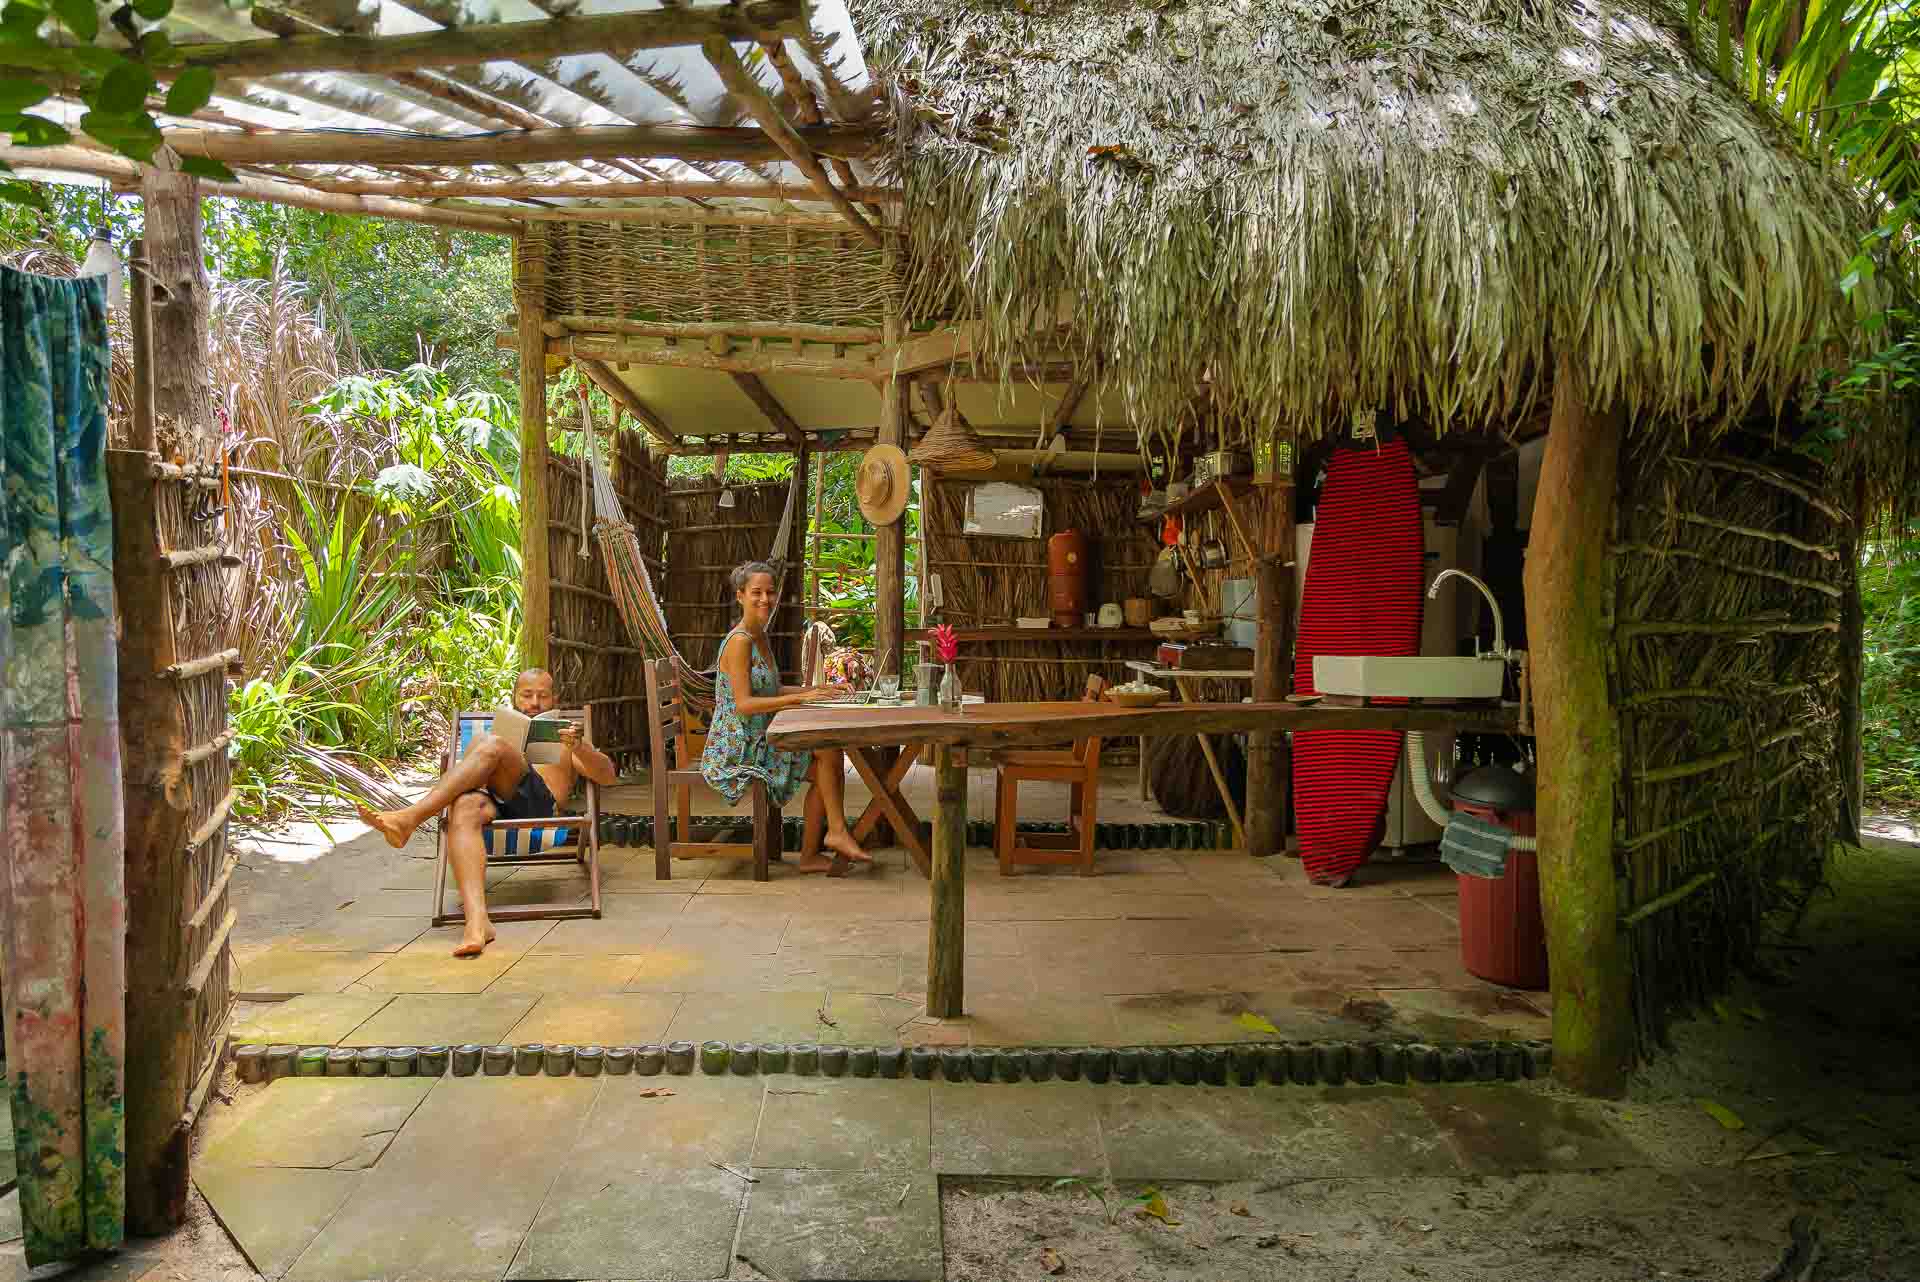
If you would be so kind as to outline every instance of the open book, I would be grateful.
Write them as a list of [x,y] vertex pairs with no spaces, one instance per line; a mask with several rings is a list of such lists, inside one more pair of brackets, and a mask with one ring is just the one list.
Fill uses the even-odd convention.
[[492,714],[491,734],[520,750],[530,765],[560,764],[564,757],[564,750],[561,746],[559,732],[568,722],[556,711],[550,711],[532,719],[514,709],[497,709]]

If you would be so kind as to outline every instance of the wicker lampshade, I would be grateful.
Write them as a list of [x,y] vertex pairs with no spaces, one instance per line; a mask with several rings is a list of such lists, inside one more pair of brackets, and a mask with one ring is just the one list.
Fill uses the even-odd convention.
[[909,462],[935,472],[950,471],[977,471],[991,469],[996,463],[996,453],[959,417],[950,397],[935,423],[909,453]]

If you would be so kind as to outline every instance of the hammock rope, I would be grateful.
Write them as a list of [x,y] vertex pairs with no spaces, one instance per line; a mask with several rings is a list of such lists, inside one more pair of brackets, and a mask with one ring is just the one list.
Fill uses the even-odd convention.
[[[598,458],[584,384],[581,390],[583,421],[586,425],[584,452],[592,479],[590,499],[593,514],[592,527],[603,556],[611,591],[634,645],[650,659],[670,658],[680,680],[683,699],[702,712],[712,710],[715,698],[715,671],[693,666],[678,650],[654,588],[633,523],[626,519],[610,474]],[[783,515],[768,560],[776,569],[776,589],[784,587],[788,561],[777,553],[788,545],[801,477],[797,459]]]

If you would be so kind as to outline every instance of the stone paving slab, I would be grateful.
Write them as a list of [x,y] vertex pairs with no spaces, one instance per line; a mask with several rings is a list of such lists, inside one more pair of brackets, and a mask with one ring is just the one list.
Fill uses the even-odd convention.
[[893,995],[898,985],[900,969],[897,957],[867,958],[827,957],[796,959],[773,956],[696,955],[661,949],[643,955],[640,971],[627,985],[628,991],[703,993],[800,992],[829,990]]
[[776,1170],[754,1170],[759,1182],[751,1186],[737,1250],[756,1271],[775,1278],[832,1278],[852,1282],[932,1282],[944,1276],[940,1212],[936,1177],[926,1171],[887,1173]]
[[600,919],[580,918],[557,921],[552,930],[529,951],[535,955],[560,954],[640,954],[657,946],[670,928],[679,920],[689,896],[655,895],[635,898],[609,912],[603,903],[603,915]]
[[412,1046],[476,1044],[488,1045],[503,1042],[540,999],[531,995],[487,993],[467,994],[404,994],[389,998],[380,1010],[342,1039],[343,1044],[355,1046]]
[[352,991],[398,994],[477,994],[483,992],[508,971],[520,958],[520,953],[491,949],[479,957],[454,958],[449,950],[424,953],[403,951],[397,954],[383,956],[383,963],[357,980]]
[[703,1279],[727,1277],[747,1184],[737,1176],[703,1162],[683,1170],[638,1172],[616,1164],[609,1169],[569,1163],[558,1178],[506,1276],[515,1279],[641,1278]]
[[925,1175],[930,1171],[930,1083],[917,1080],[782,1077],[771,1079],[752,1160],[757,1167],[844,1171],[895,1169]]
[[1459,1160],[1421,1104],[1404,1087],[1345,1087],[1335,1088],[1166,1086],[1108,1090],[1098,1093],[1101,1126],[1113,1178],[1123,1180],[1225,1180],[1266,1177],[1316,1178],[1450,1174],[1460,1170]]
[[359,1170],[373,1164],[434,1086],[433,1079],[283,1078],[271,1084],[255,1109],[231,1128],[209,1138],[197,1158],[196,1170],[226,1167],[337,1168]]
[[275,1043],[301,1045],[336,1044],[363,1024],[394,998],[386,995],[339,993],[302,994],[258,1009],[234,1030],[234,1040],[245,1043]]
[[[604,1087],[579,1138],[566,1158],[569,1169],[679,1172],[717,1161],[744,1171],[751,1158],[755,1133],[761,1122],[765,1089],[762,1078],[645,1076],[603,1077]],[[672,1094],[650,1096],[647,1092],[663,1090]],[[791,1079],[774,1079],[783,1086]]]
[[1648,1165],[1650,1160],[1594,1110],[1506,1083],[1468,1086],[1427,1086],[1414,1096],[1457,1151],[1465,1168],[1476,1173],[1508,1175],[1529,1172],[1583,1171]]
[[1062,997],[993,994],[972,995],[972,967],[968,967],[969,1015],[965,1021],[971,1032],[970,1040],[984,1046],[1003,1046],[1027,1044],[1073,1046],[1104,1046],[1117,1044],[1120,1037],[1112,1009],[1105,1000],[1087,1001]]
[[576,956],[527,954],[518,958],[513,965],[487,988],[488,993],[518,993],[532,995],[616,994],[637,974],[642,962],[641,956],[609,954]]
[[[24,1235],[23,1221],[19,1201],[19,1194],[17,1189],[0,1198],[0,1243],[7,1243],[21,1240]],[[14,1178],[10,1173],[8,1179]]]
[[364,1176],[363,1172],[322,1169],[281,1169],[196,1163],[193,1179],[253,1267],[272,1279],[284,1274],[347,1200]]
[[940,1174],[1040,1177],[1099,1176],[1105,1172],[1105,1155],[1098,1118],[1097,1093],[1111,1087],[1059,1082],[1001,1084],[953,1083],[941,1081],[932,1086],[932,1163]]
[[[496,938],[479,960],[509,955],[524,955],[548,935],[559,923],[553,920],[498,922],[494,924]],[[451,959],[452,950],[463,938],[464,927],[460,922],[425,930],[401,952],[401,956]]]
[[820,1021],[819,1014],[828,1005],[829,994],[822,990],[809,992],[756,992],[688,995],[680,1004],[664,1037],[699,1042],[710,1040],[793,1043],[827,1041],[836,1038],[836,1030]]
[[315,952],[277,945],[236,965],[234,988],[236,997],[272,1000],[308,993],[338,993],[393,958],[395,954],[363,951],[341,952]]
[[518,1044],[531,1043],[599,1044],[605,1046],[635,1045],[664,1041],[683,999],[677,994],[600,993],[596,994],[555,994],[542,997],[510,1031],[495,1040]]
[[281,939],[282,946],[300,950],[335,952],[396,952],[417,938],[427,927],[428,918],[423,912],[412,918],[355,914],[350,911],[337,911],[314,926]]
[[295,1264],[289,1275],[296,1282],[328,1282],[377,1278],[387,1282],[447,1282],[452,1279],[502,1277],[509,1268],[577,1139],[583,1121],[605,1079],[535,1077],[506,1081],[476,1077],[440,1079],[402,1134]]

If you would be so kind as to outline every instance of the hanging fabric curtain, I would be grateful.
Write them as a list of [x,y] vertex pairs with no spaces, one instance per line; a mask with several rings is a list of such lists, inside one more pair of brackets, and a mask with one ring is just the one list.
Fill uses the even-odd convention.
[[37,1265],[119,1245],[124,1231],[124,877],[111,517],[105,462],[109,357],[103,279],[49,279],[0,267],[0,584],[0,949],[4,962],[5,1045],[27,1261]]

